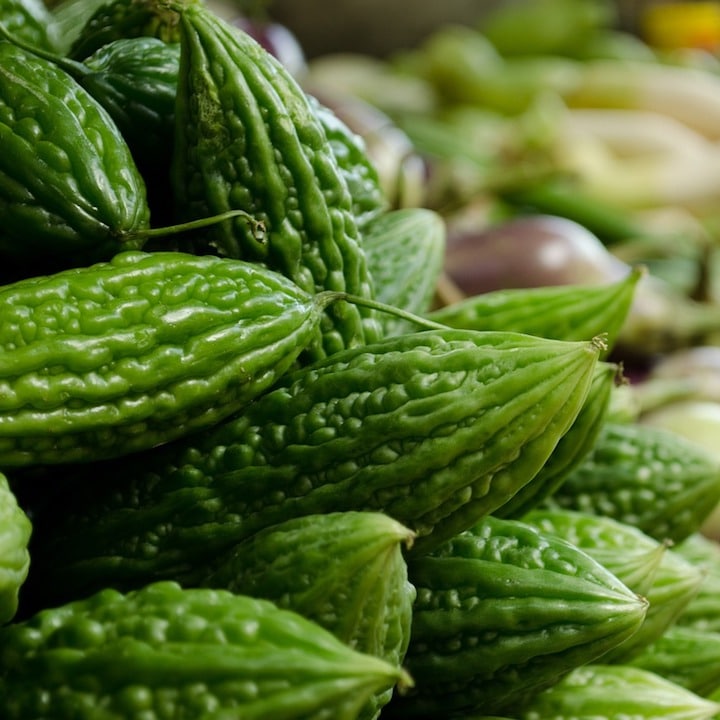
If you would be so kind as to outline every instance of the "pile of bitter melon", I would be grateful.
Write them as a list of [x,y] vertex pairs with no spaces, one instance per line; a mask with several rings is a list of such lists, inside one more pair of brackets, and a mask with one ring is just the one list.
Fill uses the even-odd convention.
[[699,530],[720,498],[719,463],[687,439],[639,423],[622,401],[622,370],[610,355],[631,305],[641,269],[613,284],[496,292],[437,309],[432,297],[443,266],[445,230],[441,217],[425,207],[395,207],[388,201],[363,142],[250,36],[197,0],[134,0],[41,6],[27,0],[0,3],[0,354],[0,716],[5,720],[241,720],[417,718],[714,718],[720,711],[720,549]]

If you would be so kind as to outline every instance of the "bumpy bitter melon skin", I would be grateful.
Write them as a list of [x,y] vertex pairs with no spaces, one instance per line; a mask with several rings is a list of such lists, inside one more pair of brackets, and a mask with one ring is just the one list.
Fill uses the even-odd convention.
[[382,188],[377,169],[370,158],[364,139],[356,133],[330,108],[311,95],[307,95],[317,117],[322,125],[341,173],[346,181],[352,200],[352,206],[358,230],[364,238],[365,231],[372,222],[384,216],[389,209],[389,203]]
[[0,256],[20,265],[30,266],[35,273],[108,259],[117,252],[142,247],[142,231],[148,229],[150,221],[145,182],[137,167],[127,143],[107,111],[71,77],[52,63],[6,41],[0,41],[0,219]]
[[213,424],[235,412],[276,381],[291,366],[321,320],[322,302],[299,289],[283,276],[251,263],[183,253],[128,251],[108,262],[19,281],[0,290],[0,467],[90,461],[145,449]]
[[557,488],[561,486],[565,478],[578,466],[592,450],[605,423],[613,389],[619,374],[619,366],[602,361],[597,364],[591,385],[586,400],[572,425],[559,441],[553,452],[531,483],[527,484],[494,513],[499,517],[519,518],[542,502],[546,497],[551,497]]
[[[171,3],[160,0],[110,0],[98,6],[92,14],[88,17],[74,39],[67,53],[74,60],[83,60],[104,46],[118,39],[142,37],[155,37],[166,43],[178,43],[180,34],[178,16],[171,7]],[[197,2],[197,0],[183,0],[187,2]]]
[[[419,207],[406,207],[384,213],[371,222],[363,236],[363,246],[375,287],[376,298],[385,303],[421,315],[430,309],[444,264],[446,243],[446,225],[441,215],[431,209]],[[384,336],[395,335],[413,329],[407,321],[383,312],[378,318]]]
[[594,343],[569,343],[513,334],[448,330],[413,333],[347,351],[283,377],[278,386],[259,397],[238,416],[206,432],[124,461],[122,467],[75,467],[63,478],[53,477],[53,484],[64,483],[62,515],[51,505],[43,515],[47,538],[34,545],[36,576],[46,584],[45,593],[85,592],[88,585],[134,586],[150,577],[195,581],[205,562],[254,533],[284,520],[309,514],[353,510],[384,511],[417,534],[411,552],[423,552],[469,526],[504,502],[537,472],[578,413],[594,373],[599,349]]
[[630,666],[591,664],[575,669],[554,686],[539,694],[517,717],[521,720],[595,720],[599,718],[616,718],[625,717],[641,720],[709,720],[715,717],[720,709],[720,704],[699,696],[653,672]]
[[[118,39],[103,46],[86,58],[83,65],[86,69],[77,80],[108,111],[125,139],[146,182],[147,197],[154,226],[171,225],[175,219],[170,179],[175,125],[175,106],[180,56],[180,44],[167,42],[155,37],[133,37]],[[157,240],[155,248],[170,249],[167,237]],[[154,246],[151,238],[146,245],[149,249]]]
[[669,548],[666,543],[660,542],[635,527],[606,516],[570,510],[536,508],[525,514],[521,519],[544,533],[555,534],[584,551],[609,570],[630,589],[640,595],[647,595],[658,572],[659,566]]
[[700,529],[701,525],[720,499],[720,463],[702,447],[672,432],[648,424],[607,422],[603,428],[592,451],[564,481],[555,493],[543,502],[547,506],[603,514],[635,526],[660,541],[679,542]]
[[655,673],[703,697],[708,697],[720,690],[720,633],[681,625],[673,624],[664,631],[661,636],[628,661],[630,665]]
[[58,39],[51,23],[51,13],[46,4],[41,0],[1,0],[0,5],[0,21],[6,30],[10,32],[15,36],[44,50],[56,50]]
[[[415,589],[409,581],[403,550],[413,539],[413,532],[384,514],[368,512],[343,512],[307,516],[286,521],[255,534],[220,558],[202,584],[273,601],[279,606],[294,611],[319,624],[355,650],[377,656],[396,666],[402,665],[409,640]],[[371,700],[361,714],[363,720],[375,719],[393,695],[390,688]]]
[[597,658],[633,634],[643,622],[648,605],[599,563],[570,543],[518,521],[489,517],[426,555],[409,561],[409,576],[417,591],[411,638],[405,662],[415,684],[408,692],[393,699],[388,708],[390,718],[420,718],[461,717],[468,713],[510,713],[534,695],[557,682],[574,668]]
[[553,533],[574,544],[608,569],[631,590],[647,599],[650,605],[643,623],[631,637],[608,652],[601,660],[605,663],[626,663],[665,633],[696,595],[705,577],[702,569],[687,560],[666,543],[658,541],[635,527],[608,517],[585,512],[535,509],[526,514],[522,519],[544,532]]
[[628,662],[664,634],[666,630],[674,625],[677,619],[699,591],[703,580],[703,571],[669,548],[662,556],[654,574],[652,582],[644,595],[650,604],[644,622],[633,636],[608,652],[602,659],[603,663],[623,664]]
[[683,610],[677,620],[679,624],[706,631],[720,633],[720,546],[717,541],[698,531],[673,547],[675,551],[688,561],[700,569],[704,575],[702,583],[697,593]]
[[[228,222],[215,225],[203,238],[198,249],[260,262],[292,279],[306,291],[335,290],[363,297],[373,297],[373,285],[362,246],[349,188],[322,123],[306,93],[283,65],[245,32],[233,27],[201,5],[190,4],[180,10],[181,62],[177,94],[175,143],[172,176],[177,206],[182,220],[191,220],[239,209],[246,211],[261,221],[266,229],[262,243],[242,223]],[[305,353],[311,360],[378,339],[381,333],[374,309],[344,304],[330,308],[317,339]]]
[[373,694],[406,679],[403,670],[379,659],[353,650],[318,625],[266,601],[212,589],[184,589],[174,583],[155,583],[125,596],[109,589],[70,605],[47,609],[23,622],[0,628],[0,715],[7,720],[170,720],[248,718],[282,720],[355,720],[364,704]]
[[28,548],[33,524],[18,502],[5,476],[0,473],[0,625],[12,620],[18,608],[20,590],[28,575],[30,560]]
[[[78,78],[81,83],[108,111],[127,141],[139,166],[145,171],[151,170],[154,162],[162,161],[163,176],[157,172],[153,178],[163,178],[165,184],[169,186],[169,170],[172,151],[175,115],[175,103],[180,56],[179,43],[166,43],[157,38],[140,37],[119,39],[103,46],[85,60],[83,64],[87,71]],[[148,190],[152,189],[148,182]]]

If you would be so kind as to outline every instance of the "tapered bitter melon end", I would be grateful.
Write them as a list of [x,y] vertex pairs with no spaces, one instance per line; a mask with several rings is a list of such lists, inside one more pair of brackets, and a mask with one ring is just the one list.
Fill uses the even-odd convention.
[[386,526],[388,536],[395,539],[407,549],[411,548],[417,535],[415,531],[411,529],[401,522],[383,513],[381,516]]
[[396,684],[396,689],[399,695],[403,695],[404,694],[414,687],[415,684],[413,679],[409,672],[404,668],[400,668],[400,672],[398,680]]
[[404,538],[404,545],[406,550],[409,551],[412,549],[416,536],[415,532],[411,532]]
[[591,346],[598,354],[605,353],[608,349],[608,337],[607,333],[603,333],[592,338],[590,342]]

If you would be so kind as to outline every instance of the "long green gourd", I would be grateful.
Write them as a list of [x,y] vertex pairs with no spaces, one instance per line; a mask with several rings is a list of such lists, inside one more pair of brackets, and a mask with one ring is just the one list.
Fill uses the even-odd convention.
[[592,378],[600,349],[597,343],[569,343],[509,333],[477,333],[457,330],[427,331],[387,339],[370,346],[347,350],[282,378],[279,386],[257,398],[241,415],[203,433],[113,465],[73,468],[65,475],[55,474],[51,483],[66,488],[38,522],[45,537],[34,544],[35,575],[49,594],[84,592],[88,586],[136,586],[152,577],[196,582],[208,561],[254,533],[279,522],[310,514],[352,510],[381,510],[417,533],[412,552],[425,552],[493,511],[533,478],[580,410]]
[[472,296],[435,310],[427,315],[435,321],[454,327],[482,330],[504,329],[558,339],[571,340],[589,339],[601,333],[606,333],[608,350],[613,348],[630,309],[637,284],[645,273],[644,269],[636,267],[623,279],[603,285],[565,285],[534,288],[509,288]]
[[409,681],[405,671],[378,658],[357,652],[316,624],[291,611],[283,610],[270,602],[218,590],[187,589],[170,582],[152,584],[126,596],[109,589],[72,604],[45,610],[25,621],[0,629],[0,715],[6,720],[140,720],[229,720],[233,718],[287,720],[356,720],[365,703],[378,692]]
[[3,39],[0,48],[0,255],[17,263],[32,263],[34,273],[76,263],[106,259],[122,249],[134,249],[141,246],[150,223],[146,187],[125,140],[107,112],[66,73],[50,62]]
[[[154,195],[171,196],[168,180],[173,147],[180,53],[180,43],[167,42],[155,37],[132,37],[117,39],[101,47],[80,63],[66,59],[58,62],[69,72],[108,110],[125,137],[147,182],[149,198],[155,217]],[[354,132],[331,110],[312,97],[307,97],[325,131],[330,148],[351,194],[353,211],[360,233],[375,220],[385,215],[387,205],[376,170],[368,155],[362,138]]]
[[716,699],[720,698],[720,633],[675,624],[671,626],[657,639],[629,661],[630,665],[655,673],[680,686],[703,697],[708,697],[716,693]]
[[28,575],[30,560],[28,547],[32,531],[32,523],[18,502],[4,475],[0,474],[0,625],[12,620],[18,608],[20,590]]
[[677,619],[679,624],[706,631],[720,633],[720,546],[716,540],[705,535],[699,530],[674,546],[675,551],[687,560],[702,570],[704,577],[699,590]]
[[[373,296],[373,286],[364,255],[348,185],[336,159],[322,123],[304,91],[283,65],[246,33],[234,27],[200,4],[179,4],[181,59],[177,99],[173,180],[178,210],[183,221],[242,209],[263,223],[266,231],[260,242],[242,221],[217,224],[201,240],[197,251],[212,250],[220,254],[262,262],[292,279],[306,291],[333,290],[369,298]],[[342,349],[378,339],[380,330],[373,310],[356,306],[337,306],[328,311],[321,334],[306,352],[308,359],[317,359]]]
[[388,704],[388,717],[421,719],[459,717],[466,713],[511,713],[515,707],[556,682],[577,666],[594,660],[633,634],[642,624],[649,603],[631,591],[608,570],[570,543],[516,520],[503,520],[491,516],[426,555],[409,560],[409,577],[417,590],[412,629],[405,665],[415,681],[411,689]]
[[600,718],[632,718],[636,720],[712,720],[720,710],[720,703],[706,699],[653,672],[630,666],[591,664],[575,669],[556,685],[540,694],[526,707],[515,716],[520,720],[596,720]]
[[174,112],[180,51],[179,44],[166,43],[153,37],[119,39],[100,48],[82,63],[76,63],[72,66],[62,65],[67,71],[76,67],[77,79],[109,112],[132,148],[136,149],[137,161],[141,162],[140,150],[158,156],[157,142],[170,153],[174,128]]
[[700,529],[701,525],[720,499],[720,463],[702,447],[679,435],[663,429],[638,423],[607,422],[604,426],[592,451],[544,504],[548,507],[564,508],[604,514],[637,527],[657,540],[679,542]]
[[[344,512],[314,515],[288,520],[259,532],[236,546],[216,562],[202,584],[272,601],[280,607],[294,611],[319,624],[355,650],[382,658],[393,666],[402,666],[410,635],[415,588],[409,583],[403,550],[412,543],[413,532],[382,513],[362,512]],[[360,715],[365,720],[376,719],[392,695],[392,687],[372,699]]]
[[[75,75],[78,81],[109,113],[128,144],[146,183],[148,201],[154,226],[174,222],[173,194],[170,185],[170,173],[175,125],[175,106],[180,50],[178,43],[169,43],[155,37],[132,37],[118,39],[103,46],[86,58]],[[68,60],[62,66],[68,71]]]
[[183,253],[128,251],[108,262],[16,282],[0,289],[0,467],[76,462],[119,456],[154,446],[215,423],[242,408],[290,368],[319,325],[325,305],[336,297],[332,293],[310,296],[281,275],[256,264],[210,256],[201,257]]

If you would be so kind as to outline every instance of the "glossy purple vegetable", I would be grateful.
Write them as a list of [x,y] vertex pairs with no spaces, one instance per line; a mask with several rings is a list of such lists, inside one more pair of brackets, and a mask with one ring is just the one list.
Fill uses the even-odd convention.
[[467,296],[501,289],[569,284],[602,284],[620,279],[629,272],[629,266],[611,254],[599,239],[582,225],[566,218],[548,215],[533,215],[520,217],[480,229],[460,223],[449,226],[445,271],[450,278]]

